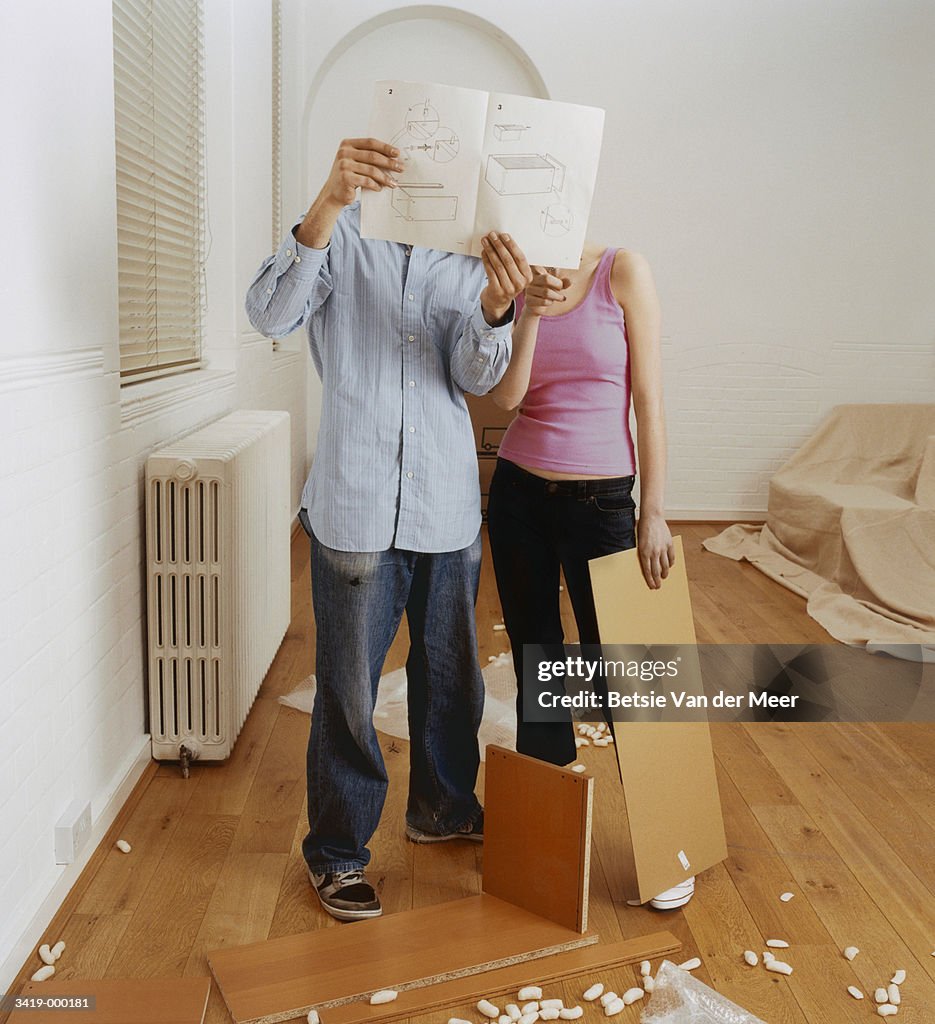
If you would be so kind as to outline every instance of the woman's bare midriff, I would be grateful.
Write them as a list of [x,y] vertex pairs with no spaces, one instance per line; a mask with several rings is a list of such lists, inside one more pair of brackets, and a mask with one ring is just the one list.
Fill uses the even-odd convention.
[[578,473],[568,473],[556,472],[541,468],[515,463],[527,472],[543,479],[559,481],[560,480],[589,480],[614,479],[614,475],[589,475]]

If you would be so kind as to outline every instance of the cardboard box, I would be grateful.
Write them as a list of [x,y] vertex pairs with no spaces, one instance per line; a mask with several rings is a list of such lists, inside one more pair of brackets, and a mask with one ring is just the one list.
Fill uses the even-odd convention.
[[474,430],[475,446],[479,456],[496,457],[500,442],[515,414],[513,411],[506,411],[498,407],[490,396],[479,396],[467,395],[467,402]]
[[[621,771],[632,852],[632,872],[625,878],[626,896],[644,901],[727,858],[727,847],[709,729],[705,722],[618,722],[614,724],[616,754]],[[601,639],[603,644],[696,644],[681,537],[675,537],[676,563],[658,591],[648,588],[642,576],[636,548],[606,556],[589,562]],[[700,674],[688,674],[689,682],[700,682]]]
[[488,501],[490,484],[496,465],[496,456],[479,456],[478,461],[482,514],[486,520],[487,505]]
[[513,411],[506,411],[498,407],[490,396],[479,396],[467,395],[467,402],[472,421],[479,468],[482,513],[486,519],[487,502],[490,481],[494,472],[500,442],[515,414]]

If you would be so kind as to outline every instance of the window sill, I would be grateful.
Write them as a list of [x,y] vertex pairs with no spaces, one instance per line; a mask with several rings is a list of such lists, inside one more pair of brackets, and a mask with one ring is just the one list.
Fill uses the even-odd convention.
[[207,396],[217,398],[228,392],[233,399],[236,388],[236,373],[232,371],[214,371],[202,369],[172,376],[124,385],[121,389],[121,426],[131,426]]

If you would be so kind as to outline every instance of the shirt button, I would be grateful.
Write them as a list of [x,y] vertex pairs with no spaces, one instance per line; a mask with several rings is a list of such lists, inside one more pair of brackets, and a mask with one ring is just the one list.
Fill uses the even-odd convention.
[[273,293],[273,289],[270,287],[268,287],[266,291],[267,291],[267,294],[271,294]]
[[409,293],[408,297],[409,301],[413,301],[414,299],[414,295],[413,293]]
[[405,250],[405,254],[406,256],[410,256],[411,254],[411,248],[406,248]]
[[411,379],[408,383],[409,388],[414,388],[415,386],[415,381]]
[[286,250],[286,254],[289,258],[293,256],[293,252],[290,248]]
[[297,255],[296,255],[294,259],[295,264],[296,263],[300,263],[301,261],[301,257]]
[[415,431],[415,427],[411,426],[410,425],[409,430],[410,433],[414,433]]
[[412,471],[410,471],[406,473],[407,477],[407,478],[412,479],[414,475]]
[[412,342],[415,340],[415,336],[410,334],[407,339],[411,342]]

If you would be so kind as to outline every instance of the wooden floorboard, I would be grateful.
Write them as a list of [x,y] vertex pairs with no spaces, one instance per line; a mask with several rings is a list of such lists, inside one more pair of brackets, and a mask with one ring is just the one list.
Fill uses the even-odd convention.
[[213,899],[238,821],[233,816],[191,815],[181,820],[150,881],[108,966],[106,977],[115,979],[131,977],[157,978],[183,975],[208,908]]
[[762,930],[734,882],[734,878],[723,863],[704,873],[704,885],[700,886],[695,898],[685,908],[684,915],[694,937],[699,955],[703,959],[704,975],[699,975],[721,993],[772,1024],[800,1024],[806,1019],[785,978],[747,965],[737,951],[752,949],[759,953],[764,948]]
[[[703,957],[697,976],[771,1024],[845,1024],[873,1018],[872,991],[901,967],[909,972],[898,1021],[932,1024],[935,992],[935,730],[931,725],[716,725],[712,731],[728,837],[729,860],[701,876],[696,897],[685,909],[664,915],[625,905],[625,817],[612,749],[581,748],[579,757],[596,779],[591,870],[590,925],[607,941],[636,938],[667,928],[684,944],[678,958]],[[300,532],[292,543],[292,623],[229,760],[224,765],[194,765],[187,781],[168,763],[148,772],[41,941],[67,940],[66,953],[58,965],[58,978],[146,978],[206,974],[205,950],[340,926],[318,908],[300,853],[306,829],[304,768],[309,718],[276,700],[314,671],[314,640],[307,540]],[[682,536],[699,643],[827,643],[833,641],[805,612],[804,601],[746,565],[705,552],[701,542],[720,527],[690,522],[673,528]],[[380,736],[390,787],[369,870],[389,914],[479,893],[483,847],[463,842],[416,848],[404,836],[409,747],[403,740]],[[506,633],[492,629],[501,619],[486,540],[477,616],[480,663],[508,648]],[[743,949],[761,951],[767,937],[785,938],[795,973],[787,978],[744,965]],[[386,661],[387,672],[404,665],[409,634],[404,622]],[[639,982],[635,968],[627,966],[600,977],[621,991]],[[591,977],[550,986],[550,992],[576,1002]],[[228,1024],[230,1017],[214,987],[205,1020],[209,1024]],[[619,1024],[637,1024],[641,1007],[636,1003],[614,1019]],[[444,1024],[453,1011],[441,1010],[418,1018],[418,1024]],[[859,1004],[846,995],[847,984],[858,984],[869,998]],[[566,593],[561,603],[569,641],[575,636]],[[126,856],[111,845],[120,834],[134,845]],[[851,964],[840,950],[851,943],[862,951]],[[589,1007],[582,1024],[599,1024],[604,1016]],[[40,965],[31,958],[12,991]],[[796,893],[790,904],[778,901],[784,890]],[[474,1019],[469,1005],[454,1014]]]

